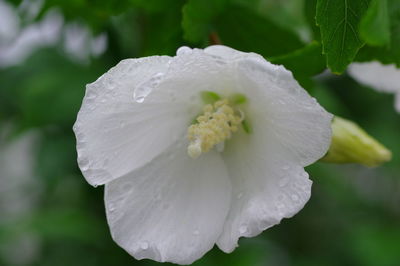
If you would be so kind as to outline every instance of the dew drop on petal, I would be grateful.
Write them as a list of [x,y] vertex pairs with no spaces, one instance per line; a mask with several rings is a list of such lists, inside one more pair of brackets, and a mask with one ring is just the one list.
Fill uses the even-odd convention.
[[239,233],[242,234],[246,233],[247,231],[247,225],[243,224],[239,227]]
[[144,241],[140,243],[140,247],[143,251],[144,250],[148,249],[149,245],[147,241]]
[[179,48],[176,53],[177,55],[181,55],[190,54],[192,51],[192,49],[186,46],[183,46]]
[[113,212],[115,209],[115,204],[113,203],[109,203],[108,207],[110,212]]
[[143,103],[145,99],[146,96],[151,92],[152,88],[148,86],[144,85],[141,85],[134,90],[134,95],[133,93],[134,100],[138,103]]
[[291,194],[291,199],[296,202],[300,199],[299,198],[298,195],[294,194],[292,196]]
[[133,95],[135,101],[139,103],[143,103],[146,97],[158,86],[162,79],[164,75],[165,74],[160,72],[155,74],[149,79],[135,88]]
[[276,207],[279,213],[283,213],[283,211],[285,207],[285,206],[282,202],[278,202],[276,205]]
[[308,178],[309,176],[307,172],[302,172],[300,175],[300,177],[304,178]]
[[284,187],[289,183],[289,179],[288,177],[284,177],[280,179],[278,183],[279,187]]

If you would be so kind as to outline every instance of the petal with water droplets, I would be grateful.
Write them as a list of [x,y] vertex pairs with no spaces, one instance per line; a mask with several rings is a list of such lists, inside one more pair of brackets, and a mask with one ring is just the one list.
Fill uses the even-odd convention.
[[210,152],[194,160],[187,156],[185,146],[180,148],[157,158],[152,163],[133,173],[106,184],[105,193],[105,199],[108,223],[114,240],[129,253],[137,259],[149,258],[161,262],[167,261],[182,264],[189,264],[198,259],[211,249],[221,233],[228,210],[230,201],[231,187],[227,172],[218,152]]

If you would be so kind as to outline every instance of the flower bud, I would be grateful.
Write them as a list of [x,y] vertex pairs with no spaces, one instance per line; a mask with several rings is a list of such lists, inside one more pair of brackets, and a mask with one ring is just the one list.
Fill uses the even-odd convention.
[[378,166],[383,163],[391,160],[392,155],[390,150],[389,150],[376,140],[365,132],[363,129],[353,122],[339,117],[335,116],[332,122],[332,141],[329,149],[326,155],[321,160],[321,161],[333,163],[358,163],[366,166],[373,167]]

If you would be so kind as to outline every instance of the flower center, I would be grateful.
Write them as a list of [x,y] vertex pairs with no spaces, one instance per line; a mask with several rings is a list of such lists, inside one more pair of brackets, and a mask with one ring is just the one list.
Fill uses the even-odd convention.
[[196,123],[188,127],[188,138],[190,142],[188,148],[188,155],[193,158],[196,158],[202,154],[207,152],[218,144],[223,144],[225,140],[229,139],[231,137],[232,133],[238,131],[238,126],[242,123],[244,116],[242,112],[238,111],[236,113],[228,99],[223,99],[215,102],[215,103],[204,106],[202,114],[196,118]]

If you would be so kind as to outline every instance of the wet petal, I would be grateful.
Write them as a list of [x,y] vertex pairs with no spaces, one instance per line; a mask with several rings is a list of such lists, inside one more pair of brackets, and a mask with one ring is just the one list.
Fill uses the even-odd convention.
[[331,129],[330,125],[332,116],[323,109],[294,79],[291,73],[280,66],[273,65],[263,60],[252,58],[246,58],[238,61],[238,86],[242,86],[248,98],[249,105],[244,110],[248,121],[252,128],[252,133],[239,132],[231,141],[226,143],[224,156],[233,185],[232,206],[222,235],[218,242],[218,246],[224,251],[229,252],[235,248],[239,237],[244,236],[255,236],[267,228],[279,223],[282,218],[292,216],[301,209],[310,197],[311,183],[306,172],[304,172],[304,166],[311,164],[323,156],[328,149],[331,139]]
[[[166,71],[170,61],[170,57],[150,57],[148,58],[123,60],[95,82],[87,86],[86,94],[74,128],[77,140],[78,162],[82,172],[90,184],[95,185],[104,184],[137,168],[148,162],[167,148],[178,138],[184,135],[184,131],[181,125],[187,123],[190,118],[186,113],[180,112],[182,107],[167,101],[156,103],[140,103],[134,99],[134,90],[145,90],[142,88],[151,85],[156,87],[162,73]],[[181,132],[175,128],[182,128]]]
[[167,261],[182,264],[189,264],[198,259],[211,249],[221,233],[229,207],[231,191],[230,181],[225,167],[219,155],[215,152],[211,152],[193,161],[186,153],[186,148],[181,146],[179,150],[172,153],[163,155],[138,171],[106,184],[105,199],[108,222],[114,240],[129,253],[137,259],[149,258],[158,261]]

